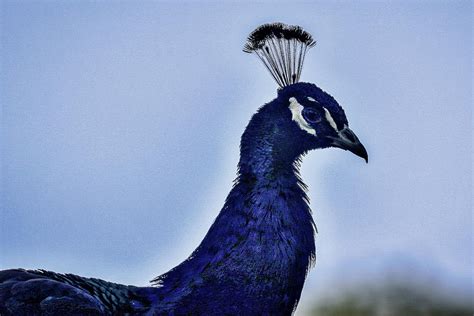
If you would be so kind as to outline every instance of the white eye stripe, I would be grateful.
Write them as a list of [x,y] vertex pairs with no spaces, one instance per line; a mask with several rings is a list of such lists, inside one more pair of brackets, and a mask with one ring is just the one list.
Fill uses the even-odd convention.
[[319,102],[315,100],[315,99],[311,97],[307,97],[308,100],[314,102],[319,103]]
[[338,131],[337,126],[337,125],[334,120],[329,111],[324,107],[323,108],[325,112],[325,117],[328,122],[333,129],[337,132]]
[[292,120],[296,122],[301,129],[312,135],[317,136],[315,131],[306,121],[303,117],[302,112],[304,108],[301,104],[300,105],[296,99],[296,98],[293,97],[289,99],[290,103],[289,108],[292,114]]

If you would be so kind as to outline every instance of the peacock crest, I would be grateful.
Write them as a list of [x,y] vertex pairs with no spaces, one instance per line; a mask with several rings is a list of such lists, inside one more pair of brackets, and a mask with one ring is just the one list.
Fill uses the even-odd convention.
[[281,88],[298,82],[300,78],[305,56],[308,50],[315,46],[316,42],[311,35],[299,26],[289,25],[279,23],[272,23],[264,24],[255,29],[248,37],[247,42],[244,47],[243,51],[247,53],[255,53],[260,59]]

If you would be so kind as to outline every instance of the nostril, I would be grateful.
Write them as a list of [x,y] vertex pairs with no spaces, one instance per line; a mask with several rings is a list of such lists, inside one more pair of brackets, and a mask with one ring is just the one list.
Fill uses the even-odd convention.
[[356,142],[356,140],[354,134],[349,131],[343,131],[343,136],[352,142]]

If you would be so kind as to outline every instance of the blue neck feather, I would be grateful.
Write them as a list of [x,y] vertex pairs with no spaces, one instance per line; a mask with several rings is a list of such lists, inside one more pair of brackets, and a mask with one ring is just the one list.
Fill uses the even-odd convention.
[[154,280],[161,285],[158,296],[160,312],[173,311],[177,314],[211,314],[217,310],[221,314],[236,314],[240,311],[244,310],[251,314],[289,315],[293,311],[299,299],[307,271],[315,255],[314,236],[315,228],[307,202],[304,186],[299,177],[297,168],[299,153],[286,151],[279,153],[277,144],[281,144],[278,122],[266,118],[279,108],[278,99],[263,107],[252,119],[242,137],[238,179],[227,198],[223,208],[200,245],[188,259],[167,273]]

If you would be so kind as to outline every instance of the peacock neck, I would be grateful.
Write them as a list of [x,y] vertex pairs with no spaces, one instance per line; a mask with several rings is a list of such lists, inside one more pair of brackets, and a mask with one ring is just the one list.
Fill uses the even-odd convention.
[[[254,159],[239,165],[239,176],[221,211],[200,245],[186,261],[160,278],[168,306],[182,306],[182,312],[186,312],[194,302],[204,300],[206,292],[221,293],[222,297],[215,297],[216,301],[221,300],[231,306],[236,305],[255,314],[260,314],[265,311],[275,315],[289,315],[299,299],[308,268],[314,258],[314,225],[303,186],[293,163],[286,165],[281,163],[275,164],[269,163],[269,159]],[[223,305],[216,308],[227,309],[228,305]],[[177,293],[174,289],[181,289]],[[248,304],[247,308],[241,304]]]
[[270,182],[277,182],[289,187],[294,186],[298,184],[298,171],[295,164],[298,164],[299,157],[302,152],[294,149],[298,147],[297,141],[285,147],[287,140],[281,139],[281,134],[274,130],[279,126],[271,125],[263,129],[249,132],[251,124],[242,136],[240,158],[238,165],[239,179],[246,181],[253,179],[261,183]]
[[[307,270],[314,257],[314,224],[307,202],[304,185],[299,178],[296,155],[278,150],[279,133],[271,126],[256,133],[252,121],[242,138],[238,177],[222,209],[200,245],[186,261],[156,280],[163,285],[160,291],[166,299],[163,303],[183,313],[200,310],[200,306],[194,306],[193,302],[205,301],[209,292],[220,293],[221,297],[214,297],[214,302],[225,302],[215,307],[221,310],[227,310],[228,306],[238,306],[252,314],[261,314],[265,311],[273,315],[290,314],[300,296]],[[183,309],[176,309],[177,304]],[[241,304],[248,304],[247,308]]]

